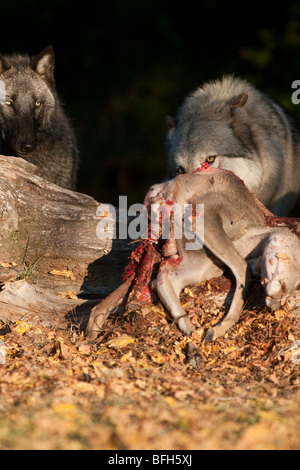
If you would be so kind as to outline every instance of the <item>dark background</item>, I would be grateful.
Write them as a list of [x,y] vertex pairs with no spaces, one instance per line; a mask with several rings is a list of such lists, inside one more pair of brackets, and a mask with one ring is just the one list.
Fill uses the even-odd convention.
[[79,190],[95,197],[98,201],[118,204],[118,195],[129,195],[129,203],[141,202],[149,185],[164,179],[166,172],[164,144],[166,129],[164,118],[166,114],[174,114],[186,95],[207,80],[218,78],[227,73],[233,73],[249,80],[283,104],[296,118],[300,118],[300,107],[291,103],[292,82],[300,78],[300,1],[270,2],[244,2],[152,0],[112,0],[105,2],[54,0],[45,3],[35,0],[10,0],[1,5],[0,50],[3,54],[17,51],[36,54],[49,44],[53,44],[56,55],[56,78],[58,91],[68,114],[72,119],[78,139],[81,155],[81,166],[79,178]]

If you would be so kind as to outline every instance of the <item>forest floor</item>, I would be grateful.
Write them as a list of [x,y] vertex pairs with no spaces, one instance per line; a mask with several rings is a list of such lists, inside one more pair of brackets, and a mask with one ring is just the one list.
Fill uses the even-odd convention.
[[[257,301],[255,285],[238,324],[222,338],[206,344],[202,340],[203,331],[210,324],[216,323],[225,310],[215,302],[217,286],[208,284],[185,289],[181,299],[196,329],[191,338],[184,338],[159,306],[111,317],[96,341],[90,344],[75,323],[67,330],[32,326],[25,319],[9,324],[0,323],[0,449],[83,449],[154,450],[229,449],[300,449],[300,327],[299,314],[282,310],[271,312]],[[188,357],[186,350],[189,343],[196,345],[199,351]]]

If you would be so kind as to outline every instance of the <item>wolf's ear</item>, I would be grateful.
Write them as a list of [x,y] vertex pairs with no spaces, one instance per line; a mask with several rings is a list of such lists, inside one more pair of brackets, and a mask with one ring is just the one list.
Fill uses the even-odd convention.
[[230,98],[227,103],[230,107],[232,109],[240,107],[243,107],[246,103],[248,99],[248,94],[245,92],[243,92]]
[[165,117],[165,121],[168,129],[170,130],[175,129],[177,125],[177,121],[176,118],[173,117],[169,115],[168,115]]
[[4,71],[9,69],[10,67],[6,62],[3,56],[2,55],[1,53],[0,55],[0,74],[4,72]]
[[48,46],[40,53],[32,58],[31,63],[31,68],[43,79],[52,87],[54,87],[54,70],[55,58],[54,51],[52,46]]

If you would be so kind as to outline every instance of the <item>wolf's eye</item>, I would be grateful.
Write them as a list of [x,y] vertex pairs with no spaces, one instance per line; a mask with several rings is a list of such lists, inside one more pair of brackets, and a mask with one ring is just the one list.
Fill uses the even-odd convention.
[[181,166],[179,166],[176,171],[176,173],[175,171],[176,176],[181,174],[185,174],[186,173],[185,169]]
[[11,106],[12,104],[12,100],[8,99],[5,101],[5,103],[7,106]]
[[210,164],[211,164],[215,161],[216,157],[217,156],[210,156],[206,158],[206,162]]
[[40,100],[36,100],[35,105],[36,107],[40,107],[42,103],[41,102]]

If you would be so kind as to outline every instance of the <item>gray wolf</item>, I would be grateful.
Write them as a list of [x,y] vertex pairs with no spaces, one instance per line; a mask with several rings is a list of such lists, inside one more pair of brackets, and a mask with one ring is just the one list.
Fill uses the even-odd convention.
[[300,138],[293,122],[287,115],[281,106],[246,81],[230,76],[204,84],[185,99],[175,118],[168,117],[167,121],[169,129],[166,143],[169,178],[181,173],[190,173],[206,161],[214,167],[230,170],[236,173],[255,194],[262,203],[275,214],[286,217],[296,203],[300,189]]
[[18,54],[7,56],[0,55],[0,82],[5,85],[5,100],[0,101],[0,153],[22,158],[37,166],[39,175],[44,178],[62,187],[75,190],[79,159],[75,136],[70,123],[63,109],[55,89],[54,70],[54,52],[52,46],[48,46],[39,54],[32,57],[28,55]]

